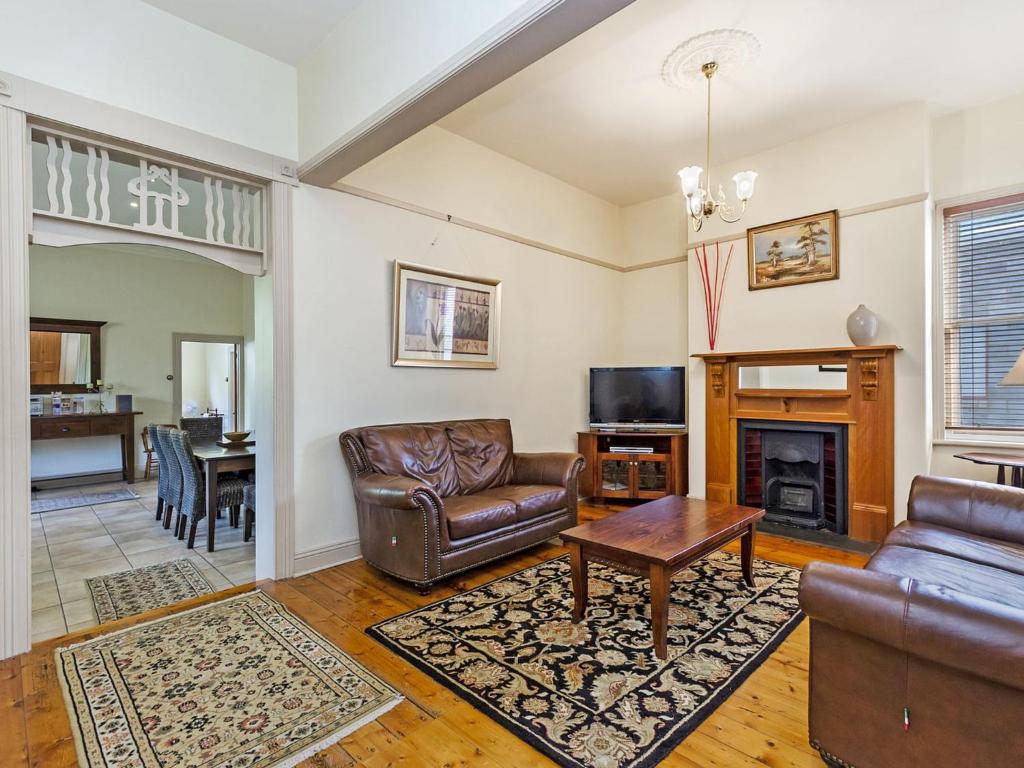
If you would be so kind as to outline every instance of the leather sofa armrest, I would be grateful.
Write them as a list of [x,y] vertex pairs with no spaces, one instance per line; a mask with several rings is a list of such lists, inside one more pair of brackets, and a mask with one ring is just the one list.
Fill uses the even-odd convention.
[[804,569],[800,584],[800,605],[810,618],[920,658],[1001,684],[1024,690],[1024,644],[1020,639],[1024,629],[1024,610],[1019,609],[913,579],[815,561]]
[[912,482],[908,506],[908,517],[911,521],[928,523],[1003,541],[1024,544],[1024,490],[982,482],[940,477],[918,476]]
[[583,456],[577,453],[514,453],[512,484],[524,484],[556,485],[568,488],[582,469],[585,462]]
[[418,509],[417,495],[425,495],[435,503],[436,509],[443,510],[443,503],[434,489],[419,480],[402,476],[387,475],[376,473],[372,473],[354,478],[355,495],[358,500],[374,505],[395,509]]

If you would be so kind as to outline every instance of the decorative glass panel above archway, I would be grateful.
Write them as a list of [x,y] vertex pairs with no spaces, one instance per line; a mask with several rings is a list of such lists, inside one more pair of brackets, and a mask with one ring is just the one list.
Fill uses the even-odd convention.
[[231,176],[217,170],[165,159],[47,127],[31,127],[33,238],[34,243],[57,246],[88,243],[119,242],[145,243],[181,248],[250,274],[265,273],[266,188],[260,181]]

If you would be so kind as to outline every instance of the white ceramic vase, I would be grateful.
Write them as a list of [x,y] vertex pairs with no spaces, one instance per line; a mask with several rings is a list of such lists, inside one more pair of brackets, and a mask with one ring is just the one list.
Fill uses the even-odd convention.
[[877,338],[879,327],[879,317],[864,305],[860,304],[848,317],[846,325],[848,335],[855,346],[868,346],[873,344]]

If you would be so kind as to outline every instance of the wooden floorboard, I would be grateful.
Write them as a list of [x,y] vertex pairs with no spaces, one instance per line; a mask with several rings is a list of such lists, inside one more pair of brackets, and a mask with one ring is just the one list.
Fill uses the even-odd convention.
[[[556,765],[433,679],[370,639],[363,631],[374,623],[566,553],[563,547],[547,544],[462,575],[421,597],[416,590],[378,572],[360,560],[287,581],[263,583],[259,586],[407,697],[402,704],[301,765],[310,768],[386,768],[398,766],[476,766],[483,768]],[[823,764],[807,743],[806,706],[809,632],[806,621],[660,765],[670,768],[713,768],[721,766],[817,768]],[[78,764],[54,662],[55,648],[253,589],[247,585],[42,643],[20,657],[0,662],[0,734],[4,735],[0,767],[71,768]],[[866,556],[768,535],[759,535],[757,557],[799,567],[815,559],[861,567]],[[580,519],[597,519],[619,508],[581,505]],[[727,548],[738,552],[738,543]]]

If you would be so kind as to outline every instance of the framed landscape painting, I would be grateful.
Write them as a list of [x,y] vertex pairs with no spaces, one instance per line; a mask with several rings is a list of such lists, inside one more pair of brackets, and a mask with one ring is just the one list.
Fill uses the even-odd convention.
[[468,276],[423,266],[396,261],[394,276],[394,328],[392,366],[409,366],[484,368],[495,369],[498,365],[498,351],[501,283],[496,280]]
[[839,275],[838,213],[834,210],[796,219],[784,221],[747,230],[748,276],[750,290],[837,279]]

